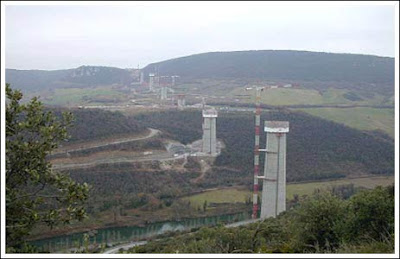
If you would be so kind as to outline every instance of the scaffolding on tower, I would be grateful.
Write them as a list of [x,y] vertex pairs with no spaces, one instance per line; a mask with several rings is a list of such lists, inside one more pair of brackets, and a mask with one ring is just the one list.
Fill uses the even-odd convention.
[[259,210],[258,201],[258,192],[259,186],[258,182],[259,170],[260,165],[259,164],[260,159],[259,158],[259,153],[260,145],[259,147],[260,139],[260,125],[261,103],[261,93],[264,89],[266,87],[260,87],[256,86],[254,87],[247,87],[246,90],[255,90],[255,131],[254,154],[254,173],[253,196],[253,201],[252,218],[255,219],[258,217],[258,208]]
[[256,108],[255,113],[255,136],[254,157],[254,176],[253,197],[253,209],[252,218],[255,219],[257,218],[258,210],[258,189],[259,161],[259,154],[260,132],[260,119],[261,109],[260,105],[261,101],[261,92],[265,88],[261,87],[256,87],[255,108]]
[[254,174],[253,197],[253,203],[252,218],[254,219],[258,218],[258,211],[259,209],[258,200],[259,182],[258,184],[259,175],[260,161],[259,157],[260,149],[260,126],[261,104],[261,92],[267,89],[275,88],[279,88],[279,86],[257,86],[253,87],[247,87],[246,90],[255,90],[255,127],[254,162]]

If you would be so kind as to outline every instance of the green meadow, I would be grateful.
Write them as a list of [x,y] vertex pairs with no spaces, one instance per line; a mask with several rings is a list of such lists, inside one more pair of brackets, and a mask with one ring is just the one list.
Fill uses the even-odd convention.
[[[305,195],[311,195],[316,189],[327,190],[335,186],[354,184],[354,187],[361,187],[371,189],[377,186],[387,186],[394,183],[394,176],[380,176],[378,177],[371,177],[335,180],[319,182],[299,183],[291,183],[287,185],[286,195],[288,200],[293,199],[294,195],[302,196]],[[207,191],[202,193],[181,198],[186,201],[190,201],[191,206],[196,207],[202,207],[206,200],[207,204],[214,203],[244,203],[252,197],[252,192],[247,190],[233,187],[234,188],[230,188]]]

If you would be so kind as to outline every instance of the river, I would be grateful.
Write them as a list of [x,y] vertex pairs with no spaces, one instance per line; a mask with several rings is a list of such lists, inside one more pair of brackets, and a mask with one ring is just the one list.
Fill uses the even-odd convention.
[[[152,237],[171,231],[177,231],[188,230],[203,226],[211,226],[219,223],[223,224],[236,222],[251,219],[251,212],[242,212],[240,213],[228,214],[224,215],[195,218],[189,218],[178,221],[169,221],[153,223],[142,226],[114,227],[99,229],[89,232],[90,236],[89,240],[90,244],[116,244],[143,240],[147,238]],[[82,232],[73,234],[53,237],[30,242],[30,244],[34,245],[41,250],[60,253],[68,253],[73,248],[83,247],[83,235],[88,232]]]

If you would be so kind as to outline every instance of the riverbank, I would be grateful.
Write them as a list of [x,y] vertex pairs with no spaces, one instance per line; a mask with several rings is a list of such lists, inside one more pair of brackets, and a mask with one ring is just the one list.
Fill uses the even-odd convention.
[[118,244],[143,241],[160,235],[178,231],[187,231],[204,226],[210,226],[220,224],[224,224],[242,221],[250,219],[251,215],[251,210],[236,213],[220,215],[195,218],[184,218],[178,221],[167,221],[148,224],[144,226],[116,227],[105,228],[94,231],[77,233],[69,235],[63,235],[50,238],[33,241],[30,243],[43,251],[48,251],[52,253],[71,253],[72,250],[78,250],[85,246],[98,249],[98,247],[102,245],[110,247]]

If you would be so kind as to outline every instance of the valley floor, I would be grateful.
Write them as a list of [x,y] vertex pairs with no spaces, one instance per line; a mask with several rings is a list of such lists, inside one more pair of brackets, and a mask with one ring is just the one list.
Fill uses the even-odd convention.
[[[83,222],[73,224],[66,227],[57,227],[52,230],[37,229],[33,234],[31,238],[33,240],[88,231],[107,227],[130,226],[142,226],[148,223],[152,223],[175,220],[178,218],[193,218],[219,215],[251,210],[250,200],[252,192],[241,185],[232,187],[214,188],[180,198],[177,202],[181,204],[191,204],[186,210],[178,210],[173,207],[151,210],[144,210],[138,209],[126,210],[123,215],[115,216],[112,211],[107,211],[91,217]],[[292,201],[295,195],[299,196],[310,195],[317,190],[329,190],[335,187],[353,184],[355,188],[360,188],[372,189],[378,186],[388,186],[394,184],[394,176],[371,176],[369,177],[351,178],[336,180],[321,181],[315,182],[289,183],[287,186],[287,201]],[[205,203],[207,204],[206,210],[202,210]]]

